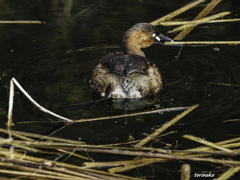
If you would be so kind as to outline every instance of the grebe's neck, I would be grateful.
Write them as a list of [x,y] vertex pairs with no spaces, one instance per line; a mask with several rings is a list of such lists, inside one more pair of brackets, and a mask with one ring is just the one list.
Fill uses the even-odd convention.
[[142,47],[141,42],[141,38],[139,38],[141,33],[143,32],[137,31],[127,31],[124,36],[123,39],[122,46],[123,50],[123,54],[124,53],[128,55],[139,55],[145,57],[145,55],[141,49],[142,48],[145,48],[143,47]]

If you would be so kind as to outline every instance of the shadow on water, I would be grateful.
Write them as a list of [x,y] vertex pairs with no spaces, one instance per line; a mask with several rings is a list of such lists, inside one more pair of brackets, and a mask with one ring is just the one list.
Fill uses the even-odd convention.
[[[161,138],[161,143],[153,143],[157,147],[164,147],[169,142],[173,147],[178,144],[178,148],[190,148],[198,145],[182,138],[183,134],[190,134],[205,138],[213,142],[231,138],[233,136],[239,136],[239,121],[233,122],[221,122],[230,119],[239,119],[240,113],[239,109],[240,65],[240,47],[224,45],[200,46],[184,46],[179,57],[176,61],[180,48],[155,45],[145,50],[146,57],[152,61],[160,69],[165,85],[161,95],[149,103],[141,100],[125,100],[114,102],[108,99],[100,101],[93,96],[89,88],[89,80],[93,69],[101,58],[110,52],[121,51],[121,39],[125,31],[134,24],[138,22],[150,22],[173,11],[189,2],[185,0],[180,2],[175,0],[163,1],[152,0],[148,1],[138,1],[134,0],[114,1],[105,0],[101,1],[73,1],[47,1],[1,2],[3,9],[0,13],[1,20],[38,20],[45,21],[45,24],[0,24],[1,48],[0,71],[1,80],[0,93],[1,98],[0,105],[1,128],[5,125],[8,106],[9,84],[10,80],[13,76],[37,102],[48,109],[63,116],[75,119],[102,117],[162,108],[185,106],[190,106],[194,104],[200,104],[199,108],[183,119],[168,131],[179,131]],[[70,125],[55,133],[55,136],[73,139],[81,138],[88,143],[97,144],[127,142],[130,135],[137,139],[143,139],[142,133],[151,133],[157,127],[176,116],[180,112],[149,115],[97,122]],[[33,133],[48,134],[56,130],[60,126],[54,123],[55,118],[41,112],[28,101],[16,87],[15,92],[13,119],[16,125],[13,129]],[[240,40],[239,31],[239,23],[205,24],[195,28],[185,40],[198,40],[202,41],[221,40]],[[143,176],[148,176],[150,180],[152,175],[164,179],[178,179],[179,175],[178,169],[181,162],[160,164],[139,169]],[[224,1],[217,6],[215,12],[235,10],[238,0]],[[210,163],[193,163],[193,171],[215,170]],[[202,7],[200,6],[183,14],[177,18],[184,18],[193,19],[197,12],[201,11]],[[96,154],[90,154],[95,161],[110,160],[112,156],[107,157]],[[240,11],[236,9],[228,18],[239,18]],[[165,34],[171,28],[159,26],[160,31]],[[23,122],[40,121],[45,123],[21,124]],[[130,174],[140,176],[137,170],[132,170]],[[71,159],[74,164],[82,163]],[[172,169],[174,172],[168,172],[164,169]],[[172,37],[176,35],[168,34],[167,36]],[[214,48],[219,48],[219,51],[214,51]],[[123,157],[113,157],[119,160]],[[70,107],[76,103],[78,106]]]

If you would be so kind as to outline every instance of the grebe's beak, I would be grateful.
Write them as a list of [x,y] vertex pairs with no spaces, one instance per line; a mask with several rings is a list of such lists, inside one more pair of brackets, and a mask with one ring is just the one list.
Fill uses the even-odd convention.
[[156,41],[157,40],[154,44],[159,44],[163,45],[165,41],[169,42],[173,42],[174,41],[170,38],[161,34],[160,35],[155,37]]

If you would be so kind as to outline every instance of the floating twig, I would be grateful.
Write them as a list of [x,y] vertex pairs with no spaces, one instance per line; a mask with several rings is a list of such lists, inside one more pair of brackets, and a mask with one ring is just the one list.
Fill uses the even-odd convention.
[[[203,9],[194,19],[195,20],[197,20],[203,18],[208,15],[211,11],[217,4],[221,2],[221,0],[212,0],[208,5],[208,6]],[[181,40],[185,37],[186,37],[187,34],[190,33],[192,29],[194,29],[195,26],[191,26],[191,27],[185,29],[177,35],[174,39],[175,40]]]
[[223,122],[231,122],[240,121],[240,119],[231,119],[222,121]]
[[199,4],[205,1],[206,0],[197,0],[193,2],[173,12],[167,15],[156,20],[150,23],[155,26],[159,25],[160,22],[163,22],[172,18],[186,11]]
[[[27,98],[40,110],[46,113],[61,119],[67,122],[72,124],[73,122],[73,120],[71,120],[62,116],[61,116],[50,111],[40,105],[33,99],[31,97],[22,87],[16,80],[15,78],[12,78],[10,82],[10,92],[9,103],[9,107],[8,120],[9,118],[11,123],[12,117],[13,102],[14,92],[14,84],[18,87]],[[9,122],[8,125],[9,127]]]
[[141,115],[152,114],[157,113],[161,114],[167,112],[178,111],[185,110],[190,108],[192,107],[175,107],[173,108],[168,108],[155,110],[151,111],[143,112],[128,114],[112,116],[96,118],[89,119],[85,119],[75,120],[74,123],[84,122],[95,121],[102,120],[106,120],[120,118],[136,116]]
[[137,168],[151,164],[153,163],[148,163],[144,162],[140,164],[135,164],[124,166],[110,168],[107,170],[111,173],[115,173],[120,172],[130,171],[129,170]]
[[[198,21],[194,21],[194,20],[192,21],[182,21],[174,22],[176,21],[168,22],[164,22],[160,23],[160,25],[167,26],[172,26],[183,25],[187,24],[191,22],[191,23],[195,23]],[[216,23],[231,22],[240,21],[240,19],[221,19],[219,20],[213,20],[206,22],[203,23]]]
[[225,86],[234,86],[239,87],[240,85],[235,85],[223,83],[219,83],[207,82],[210,84],[220,85]]
[[[223,147],[228,148],[232,148],[239,147],[240,145],[240,143],[234,143],[232,142],[240,141],[240,137],[235,138],[231,139],[218,142],[217,142],[214,144],[221,145]],[[188,151],[205,151],[213,149],[212,147],[206,146],[203,146],[199,147],[186,150]],[[176,153],[179,154],[184,154],[182,153]],[[233,144],[230,144],[231,143]]]
[[60,149],[56,149],[59,151],[67,154],[72,155],[74,156],[82,159],[89,160],[89,158],[75,153],[74,152],[70,152]]
[[[173,154],[180,154],[178,153],[182,154],[182,153],[186,154],[190,154],[196,157],[197,156],[195,155],[200,156],[214,155],[231,156],[236,156],[240,154],[240,149],[235,149],[235,150],[231,152],[219,151],[214,150],[204,151],[197,151],[181,150],[173,150],[171,151],[175,153]],[[222,147],[226,148],[228,147],[233,148],[231,147],[233,144],[232,144],[229,146],[227,145],[222,145]],[[234,145],[235,146],[237,145],[239,148],[239,142],[238,144],[234,143]]]
[[203,139],[189,135],[183,135],[183,137],[197,142],[204,144],[213,148],[218,149],[223,151],[232,153],[233,151],[229,149],[228,149],[216,144]]
[[[21,135],[30,137],[35,138],[41,138],[41,140],[46,139],[56,141],[68,143],[79,144],[85,143],[81,141],[77,141],[61,138],[55,137],[43,135],[36,134],[24,132],[11,130],[13,131],[10,131],[14,133],[15,136],[15,134],[19,134]],[[7,130],[3,129],[0,128],[0,132],[8,133],[7,132]],[[30,141],[29,143],[31,143]],[[37,143],[36,141],[35,143]]]
[[[214,19],[216,19],[220,17],[222,17],[226,15],[230,14],[230,12],[224,12],[214,15],[201,19],[193,21],[190,22],[182,26],[176,28],[170,31],[168,31],[168,33],[172,33],[183,30],[183,29],[192,27],[197,25],[200,24],[208,22]],[[179,40],[178,38],[174,38],[174,40]]]
[[[11,135],[19,138],[24,140],[28,141],[32,142],[30,141],[36,141],[34,139],[28,138],[19,134],[15,133],[11,131]],[[0,127],[0,132],[2,132],[8,134],[9,133],[8,130],[2,129]]]
[[16,20],[2,20],[1,19],[0,24],[41,24],[46,22],[37,21],[33,20],[18,20],[20,21]]
[[13,81],[10,81],[10,93],[9,102],[8,117],[7,126],[9,137],[9,142],[12,138],[11,139],[10,129],[13,123],[12,122],[12,118],[13,106],[14,90],[14,86]]
[[[52,175],[49,177],[48,178],[51,178],[52,176],[56,176],[55,180],[56,179],[58,179],[57,177],[61,177],[60,178],[62,177],[66,179],[81,180],[85,180],[82,178],[78,177],[62,173],[50,171],[42,169],[39,169],[38,172],[39,173],[43,176],[41,177],[44,177],[44,176],[43,174],[45,174]],[[37,177],[33,175],[35,174],[36,170],[36,168],[21,166],[20,166],[10,163],[1,162],[0,165],[0,166],[12,168],[23,171],[28,171],[32,172],[33,176],[32,174],[33,177]],[[44,178],[46,178],[48,177],[46,177]],[[42,174],[41,173],[44,173]]]
[[[88,174],[92,173],[93,174],[96,176],[100,176],[98,177],[105,176],[101,178],[105,179],[103,178],[107,179],[111,178],[109,176],[113,177],[112,178],[116,177],[114,180],[118,178],[127,179],[138,179],[118,174],[111,174],[107,172],[96,170],[90,169],[86,169],[82,167],[74,165],[68,164],[62,162],[54,161],[50,161],[47,159],[39,158],[27,155],[23,156],[23,154],[15,152],[11,152],[7,151],[2,148],[0,148],[0,154],[9,157],[13,157],[17,159],[22,157],[22,161],[20,161],[21,164],[24,160],[28,160],[27,162],[31,161],[34,162],[42,163],[41,166],[47,166],[51,168],[57,166],[67,168],[74,169],[80,172],[81,172],[81,170]],[[4,159],[0,157],[0,160],[4,161]],[[81,176],[85,176],[89,177],[88,175],[84,175],[84,174]],[[5,159],[7,159],[6,157]]]
[[0,169],[0,173],[3,174],[8,174],[12,176],[13,175],[22,176],[31,177],[38,178],[51,179],[55,179],[68,180],[69,178],[70,177],[66,178],[68,177],[63,177],[52,175],[38,174],[30,172],[24,172],[18,171],[8,170]]
[[235,44],[240,44],[240,41],[181,41],[177,42],[176,41],[172,42],[167,42],[163,43],[166,45],[181,44],[190,45],[205,44],[209,45],[214,44],[230,44],[228,45]]
[[42,151],[32,147],[30,147],[27,145],[16,143],[13,141],[11,142],[0,142],[0,146],[2,144],[6,144],[12,146],[20,148],[31,152],[35,152],[36,153]]
[[183,164],[181,167],[181,180],[190,180],[190,171],[191,169],[189,164]]
[[195,105],[186,110],[176,117],[167,123],[163,125],[153,133],[135,145],[133,146],[137,148],[141,147],[147,143],[161,133],[171,126],[183,117],[199,106],[200,105]]
[[227,171],[224,173],[218,178],[215,180],[226,180],[227,179],[236,173],[240,170],[240,166],[235,166],[237,167],[232,167]]
[[155,158],[163,158],[175,160],[183,160],[198,161],[202,161],[215,163],[220,164],[239,165],[240,165],[240,161],[229,160],[225,160],[210,158],[195,157],[188,155],[167,154],[155,153],[147,152],[131,151],[125,150],[107,149],[96,149],[84,148],[84,150],[82,149],[79,150],[84,151],[98,153],[103,153],[114,154],[132,156],[148,157]]
[[124,161],[102,162],[84,162],[85,167],[88,168],[106,168],[116,166],[129,166],[134,164],[149,163],[149,164],[162,161],[168,160],[169,159],[161,158],[142,158],[140,159],[128,160]]

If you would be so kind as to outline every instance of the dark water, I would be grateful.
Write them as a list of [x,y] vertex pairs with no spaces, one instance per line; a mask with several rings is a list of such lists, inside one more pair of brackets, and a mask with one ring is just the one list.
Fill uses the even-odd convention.
[[[144,50],[147,57],[159,67],[165,83],[164,89],[154,105],[144,107],[134,111],[129,108],[122,109],[117,105],[108,100],[101,101],[93,104],[85,104],[69,108],[69,105],[88,102],[97,99],[90,91],[88,82],[94,67],[103,56],[111,52],[121,51],[121,39],[125,31],[137,22],[150,22],[181,7],[190,1],[185,0],[181,1],[174,0],[164,1],[125,0],[77,1],[0,1],[0,14],[1,20],[38,20],[46,22],[45,24],[0,24],[0,56],[0,74],[1,78],[0,95],[0,113],[1,127],[3,128],[7,118],[9,87],[11,78],[15,77],[23,87],[39,104],[56,113],[71,119],[77,119],[110,116],[161,108],[185,106],[201,104],[196,110],[165,132],[176,131],[178,132],[162,137],[161,143],[154,143],[155,147],[165,148],[165,143],[169,143],[175,146],[178,142],[178,149],[186,149],[200,145],[181,137],[185,134],[191,134],[214,142],[229,139],[240,135],[239,130],[240,121],[222,122],[231,119],[239,119],[240,113],[239,93],[240,81],[240,47],[225,45],[197,46],[198,47],[187,46],[183,48],[178,59],[174,61],[181,48],[156,45]],[[80,137],[88,144],[97,144],[127,142],[130,135],[137,139],[143,139],[142,133],[152,133],[155,126],[159,126],[175,117],[180,112],[159,114],[89,123],[81,123],[68,126],[53,135],[76,140]],[[62,125],[47,123],[57,119],[40,111],[28,101],[16,87],[15,92],[13,118],[15,125],[13,129],[32,133],[49,134]],[[184,40],[188,41],[193,40],[203,41],[240,40],[239,30],[240,23],[232,23],[206,24],[194,29]],[[146,176],[150,179],[154,176],[161,179],[179,179],[179,169],[182,162],[176,161],[172,163],[156,164],[135,170],[130,171],[130,175],[139,177]],[[232,11],[226,18],[240,18],[239,0],[222,1],[214,10],[214,14],[224,11]],[[209,171],[219,174],[227,170],[227,167],[218,168],[210,163],[192,163],[192,173],[196,172]],[[184,13],[176,18],[191,20],[205,7],[201,5]],[[96,161],[122,160],[129,158],[94,154],[90,156]],[[157,28],[164,34],[172,38],[178,34],[166,34],[173,27],[162,27]],[[20,122],[30,122],[37,121],[46,123],[33,123],[24,124]],[[75,161],[69,161],[79,165],[83,162]],[[213,51],[217,47],[221,51]],[[240,176],[238,172],[234,177]]]

